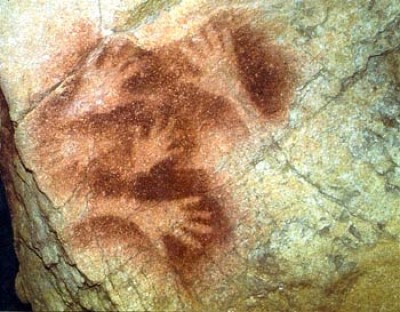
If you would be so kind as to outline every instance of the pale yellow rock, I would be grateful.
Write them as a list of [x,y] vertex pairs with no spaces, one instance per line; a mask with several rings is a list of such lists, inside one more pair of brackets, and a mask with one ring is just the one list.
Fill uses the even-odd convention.
[[[13,212],[16,249],[21,265],[16,284],[20,298],[31,303],[34,310],[203,311],[398,311],[400,220],[400,51],[400,6],[392,1],[210,1],[206,0],[160,1],[119,0],[79,1],[24,1],[0,3],[0,85],[8,104],[1,107],[1,166]],[[265,82],[269,104],[275,94],[284,105],[274,117],[253,109],[257,100],[243,79],[239,53],[232,48],[238,23],[260,28],[267,55],[257,67],[269,66],[275,77]],[[213,189],[195,174],[176,173],[171,167],[156,167],[171,142],[177,126],[192,119],[189,129],[203,129],[180,145],[188,162],[214,182]],[[193,176],[197,188],[191,196],[160,202],[152,190],[139,191],[140,180],[155,184],[159,194],[175,191],[173,182],[166,188],[164,179],[149,182],[148,168],[159,168],[161,175]],[[166,126],[154,121],[171,106],[186,113],[175,113],[175,124]],[[274,85],[281,72],[288,82]],[[144,126],[132,131],[138,119]],[[221,110],[228,102],[236,109]],[[224,204],[218,208],[209,208],[215,202]],[[241,17],[225,22],[235,14]],[[135,104],[137,109],[123,109]]]
[[12,120],[19,120],[37,104],[47,93],[64,79],[77,65],[83,56],[95,47],[100,37],[100,21],[97,1],[35,1],[26,0],[17,2],[5,1],[0,4],[1,23],[0,28],[1,48],[0,52],[1,76],[11,78],[1,80],[1,86],[8,100]]

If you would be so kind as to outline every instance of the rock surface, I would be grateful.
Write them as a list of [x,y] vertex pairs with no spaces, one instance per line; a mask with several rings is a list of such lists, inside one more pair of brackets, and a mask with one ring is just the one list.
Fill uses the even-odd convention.
[[1,123],[1,172],[12,211],[16,251],[21,264],[16,283],[20,298],[31,303],[34,310],[213,311],[399,311],[400,271],[400,6],[390,1],[375,2],[283,1],[99,1],[23,1],[0,4],[0,43]]

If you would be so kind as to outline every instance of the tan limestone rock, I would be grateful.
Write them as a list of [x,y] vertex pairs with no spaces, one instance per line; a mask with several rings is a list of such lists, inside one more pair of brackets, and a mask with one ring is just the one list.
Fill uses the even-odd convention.
[[[399,7],[389,1],[365,3],[253,1],[98,1],[83,2],[31,1],[2,5],[0,15],[6,22],[0,27],[0,74],[3,97],[1,101],[1,167],[13,215],[17,254],[21,263],[17,284],[20,298],[31,303],[35,310],[65,310],[304,311],[369,311],[382,307],[388,311],[399,311],[398,301],[390,302],[398,286],[399,236],[400,56]],[[376,286],[377,295],[368,287],[379,276],[383,279]]]

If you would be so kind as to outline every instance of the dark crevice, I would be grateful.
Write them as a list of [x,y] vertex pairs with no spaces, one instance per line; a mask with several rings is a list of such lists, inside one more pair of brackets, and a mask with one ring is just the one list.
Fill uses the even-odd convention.
[[0,311],[32,311],[30,304],[23,304],[16,295],[15,286],[15,279],[18,269],[18,261],[14,250],[13,241],[13,235],[10,214],[5,195],[5,191],[2,183],[0,180],[0,256]]

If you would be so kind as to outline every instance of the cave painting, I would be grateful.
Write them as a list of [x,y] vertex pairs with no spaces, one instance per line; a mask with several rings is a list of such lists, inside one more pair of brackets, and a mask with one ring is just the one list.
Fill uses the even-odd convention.
[[169,44],[150,49],[143,49],[128,35],[114,35],[100,43],[98,49],[89,55],[78,70],[41,103],[24,121],[31,137],[26,140],[32,151],[26,161],[37,173],[37,181],[47,193],[67,201],[80,196],[85,198],[85,207],[78,211],[68,230],[73,248],[107,247],[125,241],[134,246],[152,249],[158,261],[163,261],[188,285],[213,254],[220,253],[233,237],[235,221],[235,206],[216,169],[217,161],[234,146],[260,131],[270,120],[285,120],[291,85],[289,62],[279,46],[267,42],[265,34],[258,32],[248,23],[236,23],[234,18],[216,16],[205,23],[195,34]]

